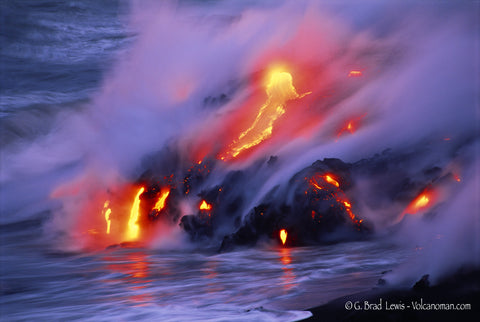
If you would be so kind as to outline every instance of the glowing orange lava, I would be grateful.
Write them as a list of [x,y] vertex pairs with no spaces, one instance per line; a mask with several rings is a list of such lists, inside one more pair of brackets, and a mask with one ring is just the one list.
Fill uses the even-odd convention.
[[337,187],[339,187],[339,185],[338,181],[337,181],[330,175],[325,175],[324,178],[328,183],[332,184]]
[[242,132],[234,142],[230,144],[229,149],[225,154],[219,157],[223,160],[229,157],[235,158],[241,153],[259,144],[263,141],[271,137],[274,124],[286,111],[286,102],[290,100],[297,99],[309,94],[311,92],[299,95],[293,85],[292,75],[284,71],[273,71],[266,86],[267,100],[260,108],[252,125],[247,129]]
[[397,223],[403,220],[406,214],[414,215],[418,213],[423,213],[429,208],[437,201],[438,197],[438,191],[432,189],[428,189],[419,194],[405,209],[399,216],[395,222]]
[[345,122],[342,128],[340,128],[337,132],[337,139],[341,136],[347,134],[353,134],[357,131],[360,126],[362,122],[362,119],[367,115],[365,114],[358,117],[353,117]]
[[[352,221],[357,224],[361,223],[363,221],[362,219],[358,220],[353,212],[352,213],[351,207],[352,207],[350,202],[346,201],[343,201],[344,206],[347,213]],[[341,202],[340,200],[337,201]]]
[[104,209],[103,211],[107,225],[106,232],[108,234],[110,234],[111,222],[110,217],[112,210],[111,212],[111,208],[109,208],[109,204],[110,202],[108,199],[104,204]]
[[159,212],[165,207],[166,200],[168,197],[170,193],[170,190],[167,188],[161,189],[160,196],[153,209]]
[[282,242],[282,245],[285,245],[287,238],[287,231],[285,229],[281,229],[280,232],[280,234],[279,235]]
[[212,205],[207,203],[205,200],[202,200],[202,202],[199,207],[200,210],[210,210],[212,209]]
[[140,195],[144,192],[145,188],[143,187],[141,188],[140,188],[136,195],[133,203],[131,208],[129,222],[128,220],[127,233],[127,239],[130,240],[135,240],[137,237],[138,239],[139,231],[138,221],[140,209]]
[[431,206],[433,197],[433,192],[429,191],[424,191],[426,192],[423,192],[412,201],[408,206],[404,212],[405,213],[411,214],[415,214],[426,209]]
[[[355,215],[352,210],[352,204],[348,200],[344,194],[345,193],[341,192],[334,192],[333,195],[338,203],[345,205],[345,210],[354,224],[358,225],[362,223],[364,219],[358,219]],[[330,174],[319,176],[323,179],[327,182],[339,188],[340,186],[338,181]],[[325,188],[319,185],[315,177],[320,177],[316,174],[314,177],[310,178],[309,183],[316,189],[320,190],[324,190]],[[312,211],[311,217],[315,220],[315,211]],[[305,191],[305,195],[309,192]]]
[[424,195],[422,195],[415,203],[415,208],[422,208],[429,204],[429,200],[428,196]]
[[358,77],[362,76],[362,72],[359,70],[351,70],[348,75],[348,77]]
[[312,186],[319,190],[323,190],[323,187],[320,186],[317,181],[313,178],[311,178],[310,181],[309,181]]

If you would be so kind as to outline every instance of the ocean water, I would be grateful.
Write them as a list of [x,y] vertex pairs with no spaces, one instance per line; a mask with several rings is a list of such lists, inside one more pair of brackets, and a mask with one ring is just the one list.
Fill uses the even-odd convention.
[[[293,321],[311,316],[307,309],[344,295],[371,289],[387,271],[395,270],[410,260],[426,258],[419,244],[424,243],[437,250],[449,236],[442,227],[453,227],[447,219],[432,228],[416,228],[414,221],[405,225],[410,231],[403,240],[386,238],[388,230],[368,240],[310,247],[285,248],[273,243],[219,254],[212,245],[181,243],[153,245],[133,244],[88,250],[73,246],[65,221],[85,215],[63,211],[66,203],[51,196],[59,186],[71,185],[78,175],[99,168],[101,173],[138,166],[116,164],[123,152],[124,159],[138,159],[135,153],[145,152],[151,136],[189,128],[192,119],[206,118],[204,108],[197,114],[187,107],[181,116],[188,121],[184,127],[172,115],[183,106],[175,100],[163,112],[161,121],[150,122],[155,107],[169,101],[163,91],[172,83],[187,83],[184,69],[200,73],[213,68],[221,74],[235,73],[231,66],[248,50],[226,51],[222,45],[233,37],[252,53],[261,52],[264,37],[271,30],[283,29],[281,20],[269,21],[257,36],[257,25],[265,22],[261,15],[281,5],[274,1],[235,3],[221,8],[206,20],[213,21],[213,28],[190,37],[188,26],[202,19],[218,3],[214,1],[172,1],[167,13],[152,21],[147,14],[131,15],[147,4],[136,1],[67,1],[24,0],[0,2],[0,235],[0,319],[6,321],[61,321],[65,320],[106,321]],[[403,75],[398,82],[392,81],[394,94],[384,101],[398,101],[402,107],[412,105],[403,91],[424,65],[428,81],[444,57],[429,57],[434,54],[463,58],[471,45],[471,35],[464,32],[463,26],[445,24],[445,31],[424,47],[413,45],[414,50],[405,55],[407,60],[417,52],[426,53],[421,59],[412,59],[414,68],[383,67],[403,54],[389,38],[392,33],[401,40],[403,35],[390,31],[394,23],[380,15],[385,6],[368,5],[363,15],[348,7],[329,8],[361,35],[350,46],[355,49],[370,38],[362,33],[370,27],[370,17],[376,21],[373,34],[383,41],[370,53],[362,47],[354,58],[375,57],[375,75],[363,93],[346,92],[345,97],[332,102],[348,113],[349,106],[379,106],[385,102],[362,100],[383,85],[381,68],[389,75]],[[471,94],[479,91],[468,86],[474,84],[468,59],[459,60],[466,64],[457,69],[445,68],[435,79],[441,86],[458,76],[457,89],[437,99],[462,97],[462,112],[440,109],[439,116],[449,124],[466,120],[465,125],[447,127],[455,143],[455,134],[471,131]],[[394,135],[367,134],[366,138],[389,137],[393,141],[378,146],[365,145],[365,150],[379,152],[390,144],[411,143],[417,124],[421,135],[427,133],[421,117],[412,119],[408,108],[388,119],[385,128],[393,128]],[[466,208],[478,207],[478,194],[471,188],[466,194],[456,193],[446,213],[459,212],[458,229],[453,241],[473,235],[460,224],[476,231]],[[193,84],[192,97],[203,103],[205,96],[221,94],[226,86],[223,76],[209,74]],[[313,148],[302,160],[293,159],[287,173],[293,174],[302,163],[308,164],[325,156]],[[339,156],[359,158],[361,139],[341,145]],[[216,30],[245,17],[252,19],[253,27],[239,23],[241,33],[230,29],[224,38]],[[215,38],[210,52],[199,45],[198,55],[184,48],[202,41],[205,35]],[[169,14],[184,6],[195,8],[181,15],[187,22],[184,26]],[[469,158],[469,147],[476,147],[477,135],[454,152]],[[142,50],[147,41],[164,53],[163,42],[172,48],[172,55]],[[437,51],[448,39],[459,39],[455,50]],[[448,236],[436,244],[413,237],[417,233],[422,236]],[[348,38],[343,29],[327,23],[327,30],[338,32],[338,39]],[[467,237],[464,249],[478,250],[478,238],[472,241]],[[145,136],[148,140],[132,143],[129,139],[152,129]],[[163,29],[158,45],[149,30]],[[179,80],[167,77],[176,66],[180,71]],[[97,141],[108,142],[99,148],[85,149]],[[149,69],[163,78],[157,83],[152,80]],[[449,9],[441,7],[437,13],[441,20]],[[158,53],[166,64],[159,69],[156,59]],[[84,125],[103,125],[104,133]],[[436,83],[423,90],[438,93]],[[281,37],[266,37],[272,42],[285,42]],[[404,131],[401,126],[412,123],[413,131]],[[214,52],[221,52],[222,59],[210,58]],[[425,106],[432,108],[438,101],[426,101]],[[367,124],[383,116],[379,111]],[[111,105],[119,106],[117,114],[110,111]],[[135,122],[146,122],[137,128],[129,126]],[[433,164],[443,166],[450,163],[436,160]],[[415,82],[410,96],[417,98]],[[432,126],[444,129],[442,120]],[[329,153],[336,152],[337,146],[325,149]],[[104,158],[103,151],[111,152],[111,158]],[[130,179],[138,172],[132,171],[125,176]],[[92,171],[102,183],[105,178]],[[465,20],[476,21],[468,13]],[[125,57],[130,57],[133,63],[125,63]],[[397,17],[390,8],[387,15]],[[172,30],[165,30],[170,23]]]
[[[337,297],[365,290],[375,286],[382,273],[395,267],[406,257],[406,253],[393,245],[380,245],[375,242],[358,242],[331,246],[296,248],[259,248],[220,254],[189,250],[151,250],[143,248],[119,248],[90,253],[78,253],[56,252],[41,244],[33,245],[24,240],[33,238],[31,224],[23,223],[25,227],[15,231],[11,226],[2,228],[4,246],[2,252],[2,286],[1,309],[2,319],[14,321],[46,320],[128,321],[132,320],[193,321],[197,320],[214,321],[292,321],[310,316],[307,308],[324,303]],[[11,241],[23,238],[23,242]]]

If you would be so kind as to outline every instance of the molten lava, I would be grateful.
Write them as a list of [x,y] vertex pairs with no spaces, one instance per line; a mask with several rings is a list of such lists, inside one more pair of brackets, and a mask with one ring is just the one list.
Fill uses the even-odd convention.
[[331,184],[337,187],[338,189],[339,185],[338,181],[337,181],[332,177],[333,176],[332,175],[328,175],[328,174],[324,176],[325,181],[326,181]]
[[109,208],[109,203],[110,203],[107,199],[104,204],[104,209],[103,211],[107,225],[106,232],[108,234],[110,234],[111,222],[110,218],[111,212],[111,208]]
[[343,123],[342,127],[337,130],[337,134],[336,135],[337,139],[342,136],[348,134],[353,134],[359,129],[363,122],[364,117],[365,118],[366,114],[364,114],[356,117],[352,117],[347,120],[345,120],[345,123]]
[[[352,213],[351,207],[351,203],[347,201],[343,201],[344,206],[347,213],[352,221],[357,224],[361,223],[363,221],[362,219],[358,220],[353,212]],[[340,201],[339,199],[338,201]]]
[[167,187],[166,189],[162,189],[160,193],[160,196],[153,209],[159,212],[165,207],[166,200],[168,197],[170,193],[170,191]]
[[287,238],[287,231],[285,229],[281,229],[280,232],[280,234],[279,235],[282,242],[282,245],[285,245]]
[[127,239],[129,240],[133,240],[137,238],[138,238],[139,230],[138,221],[140,210],[140,195],[144,192],[145,188],[143,187],[141,188],[140,188],[136,195],[133,203],[131,208],[129,222],[128,220],[127,235]]
[[[357,219],[356,215],[352,212],[352,205],[346,197],[342,191],[338,192],[332,192],[332,196],[339,204],[343,204],[344,209],[350,218],[353,223],[358,226],[364,221],[361,219]],[[328,189],[323,187],[318,183],[317,178],[322,178],[326,182],[340,189],[340,183],[330,174],[323,175],[321,176],[317,174],[309,179],[309,183],[314,189],[319,190],[326,190]],[[312,219],[315,219],[315,211],[312,211],[311,215]],[[304,192],[308,195],[308,190]]]
[[362,72],[359,70],[351,70],[348,75],[348,77],[358,77],[362,76]]
[[319,190],[322,190],[323,189],[314,178],[311,178],[309,182],[310,182],[311,185],[315,188]]
[[202,202],[199,207],[200,210],[210,210],[212,209],[212,205],[207,203],[205,200],[202,200]]
[[325,174],[327,175],[319,176],[317,175],[311,178],[310,177],[309,183],[315,188],[319,190],[323,190],[324,189],[318,182],[316,178],[321,178],[326,182],[335,186],[338,188],[340,187],[339,182],[330,174]]
[[402,221],[406,214],[414,215],[420,212],[425,212],[429,208],[437,201],[438,197],[438,191],[431,189],[429,189],[424,191],[413,200],[399,216],[396,222]]
[[424,211],[430,207],[432,205],[434,197],[434,191],[424,191],[411,202],[408,206],[404,212],[405,213],[411,214],[415,214],[419,212]]
[[286,102],[290,100],[297,99],[309,94],[311,92],[299,95],[293,85],[292,75],[284,71],[276,71],[271,74],[269,81],[266,85],[267,100],[260,108],[252,125],[240,134],[236,140],[228,147],[229,150],[219,158],[224,159],[230,156],[234,158],[244,151],[249,149],[259,144],[263,141],[271,137],[273,130],[274,124],[286,111]]
[[428,196],[424,195],[421,195],[417,201],[416,199],[415,205],[414,205],[417,209],[425,207],[429,203],[429,199]]

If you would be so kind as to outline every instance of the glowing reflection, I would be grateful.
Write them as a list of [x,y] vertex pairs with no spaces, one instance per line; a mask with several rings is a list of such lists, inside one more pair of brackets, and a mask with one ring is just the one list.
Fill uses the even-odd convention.
[[[152,292],[147,292],[148,286],[152,281],[150,278],[150,263],[148,260],[147,255],[141,252],[135,252],[113,256],[108,256],[103,258],[104,261],[108,263],[105,268],[113,273],[119,273],[123,275],[122,277],[103,280],[108,283],[119,283],[127,286],[127,289],[132,292],[123,292],[123,294],[128,294],[126,299],[134,305],[137,306],[144,306],[150,304],[154,299]],[[117,274],[112,276],[118,276]]]
[[281,278],[282,282],[282,286],[285,291],[288,291],[297,286],[296,277],[293,267],[290,267],[291,261],[292,263],[291,250],[288,248],[280,248],[279,250],[280,260],[283,265],[282,270],[282,274]]
[[204,274],[201,276],[209,282],[206,285],[206,289],[207,293],[216,293],[225,290],[225,289],[222,285],[217,279],[218,275],[217,269],[218,265],[218,262],[213,260],[210,260],[206,261],[204,265],[206,265],[200,271]]

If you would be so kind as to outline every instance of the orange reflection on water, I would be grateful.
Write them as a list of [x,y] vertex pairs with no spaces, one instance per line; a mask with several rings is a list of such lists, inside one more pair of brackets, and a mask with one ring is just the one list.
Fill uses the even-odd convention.
[[283,265],[282,270],[282,275],[281,277],[283,289],[286,291],[288,291],[295,287],[298,283],[296,281],[296,276],[294,272],[293,267],[289,267],[292,261],[291,252],[289,248],[280,248],[279,250],[280,260]]
[[113,256],[104,257],[103,260],[108,263],[105,268],[114,273],[120,273],[125,276],[105,281],[115,283],[119,282],[126,285],[131,292],[128,292],[127,300],[136,306],[146,306],[154,300],[152,293],[147,291],[147,285],[151,282],[150,269],[150,264],[145,253],[141,252],[130,253],[120,254]]
[[218,276],[218,272],[216,271],[218,264],[216,261],[208,261],[204,264],[206,265],[200,270],[206,275],[202,276],[207,279],[213,279]]
[[217,279],[218,273],[217,269],[218,265],[217,261],[211,260],[213,261],[209,261],[205,262],[204,266],[201,270],[202,274],[203,272],[202,278],[206,279],[210,281],[206,284],[206,292],[209,293],[214,293],[224,291],[225,289],[222,285]]

